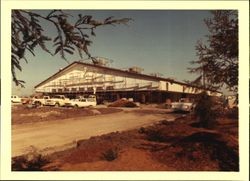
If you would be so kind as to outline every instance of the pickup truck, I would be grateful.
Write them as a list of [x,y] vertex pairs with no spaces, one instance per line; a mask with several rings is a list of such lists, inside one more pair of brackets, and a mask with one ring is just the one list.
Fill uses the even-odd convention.
[[96,106],[97,104],[96,97],[94,96],[90,96],[86,98],[73,99],[69,101],[71,102],[66,103],[65,106],[76,107],[87,107]]
[[40,106],[45,105],[46,101],[51,98],[48,96],[44,96],[41,98],[34,97],[32,101],[32,104],[38,106]]
[[12,95],[11,98],[11,102],[14,103],[21,103],[21,98],[20,97],[16,95]]
[[64,95],[55,95],[55,96],[51,98],[46,100],[44,105],[51,106],[55,106],[57,107],[62,106],[66,106],[64,105],[70,101],[68,97],[67,99]]
[[171,107],[174,111],[178,111],[191,112],[194,108],[195,106],[194,101],[189,100],[191,99],[186,98],[182,98],[177,102],[173,102],[171,103]]

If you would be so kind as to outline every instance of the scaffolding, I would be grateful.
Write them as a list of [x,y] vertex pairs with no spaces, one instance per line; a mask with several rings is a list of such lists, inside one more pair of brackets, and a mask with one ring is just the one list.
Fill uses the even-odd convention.
[[149,81],[140,79],[125,77],[127,76],[121,76],[109,74],[102,74],[95,72],[90,72],[86,71],[84,72],[76,72],[75,74],[71,73],[70,72],[68,76],[61,77],[49,82],[39,89],[37,89],[37,92],[45,92],[50,93],[48,92],[56,93],[56,92],[60,93],[64,93],[75,92],[73,93],[88,91],[88,92],[93,91],[93,92],[98,91],[96,92],[110,91],[115,90],[115,91],[138,90],[157,90],[159,87],[159,83],[154,81]]

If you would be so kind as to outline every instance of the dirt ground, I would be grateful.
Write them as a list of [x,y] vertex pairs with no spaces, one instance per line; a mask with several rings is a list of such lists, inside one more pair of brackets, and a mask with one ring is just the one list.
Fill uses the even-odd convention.
[[64,151],[55,153],[49,156],[51,162],[43,167],[44,170],[75,171],[164,171],[239,171],[238,134],[238,121],[234,119],[223,118],[219,119],[216,127],[211,130],[192,126],[193,124],[193,118],[189,115],[188,117],[179,119],[174,122],[163,121],[155,125],[129,131],[119,132],[115,132],[108,134],[91,138],[87,140],[78,141],[76,148],[71,149]]
[[177,114],[166,114],[165,110],[145,109],[136,108],[136,109],[127,108],[117,109],[98,106],[94,108],[76,109],[45,107],[34,109],[28,109],[24,107],[19,107],[14,109],[13,112],[12,122],[17,124],[12,124],[12,155],[13,157],[28,153],[34,148],[43,153],[49,153],[75,146],[77,141],[81,139],[87,139],[93,136],[97,136],[116,131],[123,131],[138,128],[142,126],[149,125],[164,119],[172,120],[181,115]]
[[98,114],[106,114],[118,112],[122,111],[121,109],[117,108],[107,108],[103,107],[95,108],[83,108],[57,107],[51,107],[47,106],[36,108],[28,108],[27,106],[23,105],[18,105],[16,106],[12,106],[12,125],[18,124],[33,123],[47,121],[62,119],[63,119],[87,116],[92,116]]
[[[34,162],[34,158],[31,162],[23,161],[24,157],[16,157],[12,159],[12,170],[23,170],[23,163],[30,165],[25,170],[62,171],[239,171],[238,127],[238,119],[234,118],[229,118],[225,116],[218,118],[214,128],[212,129],[205,129],[197,126],[193,115],[188,114],[184,117],[181,117],[174,121],[163,120],[150,126],[145,126],[131,130],[114,132],[98,136],[94,136],[89,139],[81,140],[77,141],[76,147],[46,155],[40,156]],[[92,115],[88,109],[77,110],[73,109],[66,109],[50,108],[50,115],[46,109],[42,109],[47,117],[41,117],[39,121],[45,121],[58,116],[68,117],[69,112],[75,116]],[[135,109],[136,113],[147,114],[157,114],[162,113],[162,109]],[[30,110],[20,110],[16,109],[13,118],[19,115],[22,120],[22,113],[27,117],[31,113]],[[122,111],[112,108],[102,108],[97,110],[104,113],[103,114],[118,111]],[[33,121],[38,121],[34,118],[41,114],[39,109],[32,110]],[[14,121],[13,124],[28,123],[24,118],[23,121]],[[123,109],[123,112],[129,112],[134,109]]]

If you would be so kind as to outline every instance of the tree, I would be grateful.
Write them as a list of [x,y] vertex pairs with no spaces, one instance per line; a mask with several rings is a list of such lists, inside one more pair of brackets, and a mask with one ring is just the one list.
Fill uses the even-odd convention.
[[[100,26],[109,25],[123,24],[127,24],[131,20],[130,18],[114,19],[114,17],[109,17],[101,21],[94,20],[92,16],[79,14],[74,23],[70,22],[71,15],[66,13],[61,10],[53,10],[49,12],[46,16],[31,11],[21,10],[12,10],[12,18],[11,27],[12,31],[11,36],[11,66],[12,76],[13,80],[17,86],[20,85],[23,87],[25,83],[23,80],[18,80],[16,74],[16,70],[22,71],[22,68],[20,64],[21,59],[24,59],[27,63],[28,61],[25,56],[28,50],[28,52],[35,56],[35,49],[38,45],[45,51],[53,56],[59,53],[63,59],[67,61],[66,54],[73,54],[75,50],[77,50],[81,58],[83,53],[93,60],[91,61],[95,64],[97,60],[89,54],[88,48],[92,42],[90,39],[90,35],[95,37],[95,29]],[[53,26],[54,26],[57,32],[56,36],[52,38],[45,34],[45,27],[43,27],[41,21],[45,21],[49,22]],[[52,42],[54,49],[52,50],[47,47],[47,42]]]
[[204,91],[197,96],[199,97],[197,103],[195,107],[194,112],[197,117],[199,124],[200,127],[208,128],[212,128],[214,126],[216,117],[216,111],[211,107],[214,107],[214,102],[210,96]]
[[197,55],[199,60],[191,62],[193,64],[198,64],[198,66],[194,68],[190,68],[189,71],[192,73],[198,73],[201,75],[194,82],[202,82],[204,88],[208,88],[217,89],[224,85],[231,91],[238,92],[238,15],[237,11],[231,10],[216,10],[211,12],[213,17],[204,20],[209,32],[209,35],[207,35],[207,42],[198,41],[196,47]]

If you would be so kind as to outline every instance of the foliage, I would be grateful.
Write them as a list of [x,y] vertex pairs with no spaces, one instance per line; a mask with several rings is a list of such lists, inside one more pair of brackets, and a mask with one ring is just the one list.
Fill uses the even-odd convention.
[[118,158],[118,149],[109,149],[103,153],[103,158],[108,161],[112,161]]
[[212,109],[212,108],[214,105],[212,99],[206,92],[201,92],[203,93],[200,93],[196,106],[194,110],[194,112],[198,119],[199,123],[200,126],[206,128],[212,128],[215,122],[216,116],[216,110]]
[[[95,58],[91,56],[88,50],[91,43],[90,36],[96,36],[95,31],[97,27],[106,25],[127,24],[131,20],[130,18],[114,19],[113,17],[109,17],[101,21],[95,20],[92,16],[79,14],[74,23],[70,22],[71,15],[66,13],[61,10],[55,10],[51,11],[45,16],[31,11],[21,10],[12,10],[12,20],[11,27],[12,31],[11,36],[11,68],[13,80],[16,83],[14,84],[23,86],[25,82],[17,79],[16,73],[16,69],[22,72],[22,68],[20,64],[20,60],[23,59],[28,62],[25,57],[27,50],[35,57],[35,49],[38,45],[46,52],[52,55],[60,54],[63,59],[67,61],[66,58],[66,54],[73,54],[76,49],[81,57],[83,53],[92,59],[93,63],[97,63]],[[50,23],[56,30],[57,35],[52,38],[46,35],[46,27],[41,26],[43,21]],[[47,48],[47,42],[52,42],[53,44],[54,50]]]
[[49,161],[46,157],[41,155],[42,154],[28,154],[26,155],[17,157],[12,159],[12,171],[43,171],[42,167],[49,163]]
[[164,142],[168,139],[167,138],[165,134],[160,131],[162,130],[149,129],[147,130],[146,131],[147,139],[150,141],[160,142]]
[[198,82],[202,83],[205,88],[211,88],[218,89],[224,85],[231,91],[237,92],[238,88],[238,15],[237,11],[231,10],[215,10],[211,12],[213,16],[212,18],[205,19],[205,23],[208,29],[209,33],[208,38],[206,42],[198,41],[196,46],[197,56],[199,57],[197,61],[190,62],[193,64],[198,64],[198,67],[188,69],[192,73],[199,73],[200,75],[194,82]]

